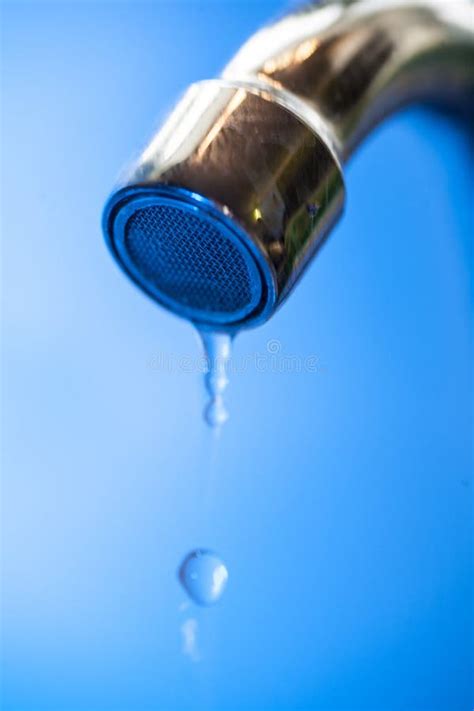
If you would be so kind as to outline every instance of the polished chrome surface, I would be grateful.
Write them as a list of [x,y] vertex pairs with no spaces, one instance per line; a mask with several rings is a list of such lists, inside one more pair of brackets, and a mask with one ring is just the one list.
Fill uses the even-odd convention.
[[472,90],[474,82],[474,4],[468,0],[341,0],[334,2],[310,3],[298,11],[263,29],[250,38],[224,70],[224,77],[261,82],[307,102],[324,122],[342,158],[346,160],[368,131],[385,116],[408,102],[425,99],[455,100],[464,92]]
[[[273,285],[273,293],[267,289],[269,299],[261,303],[261,308],[232,326],[250,326],[266,319],[285,296],[340,214],[344,196],[342,173],[337,159],[330,148],[310,124],[307,118],[265,89],[223,80],[214,80],[191,86],[164,126],[146,149],[126,180],[125,186],[113,196],[111,203],[116,210],[122,199],[130,202],[130,192],[142,188],[175,191],[176,187],[204,197],[246,236],[249,250],[260,255],[259,263],[264,283]],[[110,202],[104,223],[109,242],[116,257],[119,250],[114,249],[116,226]],[[206,323],[202,313],[198,322]]]
[[[130,198],[130,191],[142,189],[165,191],[180,188],[204,197],[245,235],[251,252],[258,254],[264,282],[274,285],[274,297],[239,323],[239,327],[251,325],[265,319],[284,300],[342,212],[344,197],[342,166],[363,138],[380,120],[408,102],[429,99],[459,101],[474,90],[474,50],[473,5],[469,0],[338,0],[308,4],[253,35],[224,70],[222,78],[194,85],[187,91],[162,128],[142,154],[113,198],[114,205]],[[106,229],[113,247],[114,220],[107,219]]]

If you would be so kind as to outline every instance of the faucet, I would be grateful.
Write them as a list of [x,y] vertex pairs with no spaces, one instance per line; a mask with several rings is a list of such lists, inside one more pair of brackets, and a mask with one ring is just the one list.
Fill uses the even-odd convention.
[[308,3],[254,34],[239,50],[218,79],[196,83],[187,90],[162,127],[129,170],[105,206],[103,224],[106,238],[113,255],[128,276],[157,302],[204,329],[231,332],[266,321],[285,300],[343,212],[345,194],[343,168],[366,135],[386,116],[412,101],[462,102],[474,89],[474,5],[468,0],[322,0]]

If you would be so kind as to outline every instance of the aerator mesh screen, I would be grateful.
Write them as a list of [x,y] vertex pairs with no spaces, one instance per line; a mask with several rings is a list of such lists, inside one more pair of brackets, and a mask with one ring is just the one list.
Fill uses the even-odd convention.
[[125,231],[124,246],[130,260],[136,269],[150,285],[178,303],[209,314],[229,314],[254,309],[256,299],[260,295],[261,287],[249,273],[247,261],[238,247],[220,231],[219,227],[191,212],[167,205],[158,204],[138,209],[128,220]]

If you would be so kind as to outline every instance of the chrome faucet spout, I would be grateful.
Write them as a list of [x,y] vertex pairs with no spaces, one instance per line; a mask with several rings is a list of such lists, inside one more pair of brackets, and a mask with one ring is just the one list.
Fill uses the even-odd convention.
[[192,85],[109,200],[104,215],[104,231],[113,254],[127,274],[156,301],[200,325],[230,331],[254,325],[268,319],[289,293],[342,213],[344,201],[343,166],[369,131],[383,118],[409,102],[425,100],[461,101],[474,90],[474,5],[468,0],[326,0],[310,3],[254,34],[225,68],[221,78]]

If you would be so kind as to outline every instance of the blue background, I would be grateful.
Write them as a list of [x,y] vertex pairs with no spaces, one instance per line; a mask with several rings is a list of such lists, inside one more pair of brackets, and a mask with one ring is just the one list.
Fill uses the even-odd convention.
[[[100,211],[120,168],[140,148],[189,82],[214,76],[251,31],[285,7],[281,1],[207,2],[123,2],[3,3],[2,233],[3,237],[3,472],[2,709],[9,711],[293,710],[336,711],[465,711],[472,706],[472,432],[471,428],[472,226],[472,155],[466,130],[442,116],[411,109],[386,123],[367,142],[347,170],[348,206],[343,220],[284,308],[266,326],[242,334],[235,343],[235,359],[266,351],[269,339],[279,340],[282,354],[317,358],[317,372],[258,372],[254,367],[233,375],[227,394],[232,417],[216,444],[200,418],[204,397],[199,373],[156,368],[156,357],[198,356],[193,328],[155,306],[123,277],[108,255],[100,231]],[[202,610],[187,604],[175,572],[184,555],[197,545],[217,549],[229,567],[228,589],[217,607]],[[183,652],[183,625],[191,619],[197,632],[195,658]]]

